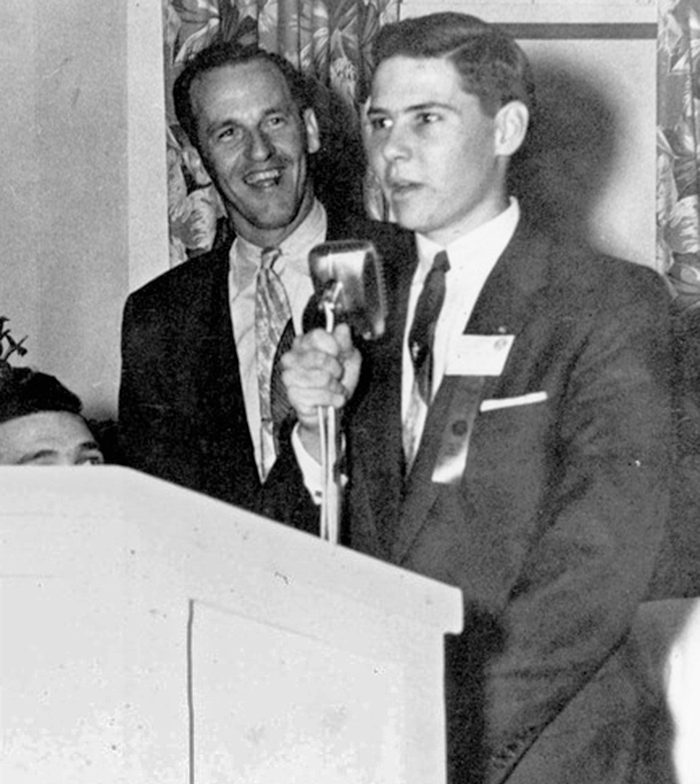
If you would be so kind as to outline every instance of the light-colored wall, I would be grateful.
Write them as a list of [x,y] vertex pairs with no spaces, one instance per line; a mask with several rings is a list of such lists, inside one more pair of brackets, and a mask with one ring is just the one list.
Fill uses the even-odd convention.
[[[0,176],[0,234],[3,251],[0,279],[0,315],[9,316],[13,337],[28,335],[26,363],[56,375],[83,398],[88,415],[110,416],[115,414],[119,367],[119,334],[122,305],[133,281],[144,282],[130,267],[130,258],[140,259],[139,269],[155,274],[167,265],[167,244],[163,263],[158,258],[157,240],[165,235],[164,195],[159,194],[164,177],[163,130],[151,115],[158,110],[157,75],[154,94],[153,65],[161,72],[159,27],[155,27],[155,59],[138,38],[147,26],[135,24],[147,13],[159,23],[160,3],[119,0],[101,3],[85,0],[4,0],[0,40],[0,92],[3,96],[0,138],[3,148]],[[154,219],[152,206],[160,207]],[[147,248],[141,241],[148,234]],[[129,112],[129,100],[136,110]]]
[[[84,399],[89,415],[108,416],[115,414],[119,372],[119,336],[122,307],[127,293],[167,268],[164,132],[159,2],[71,0],[4,0],[0,40],[0,92],[3,98],[0,135],[4,153],[0,159],[0,240],[4,252],[0,266],[0,315],[10,316],[14,336],[29,335],[26,362],[57,375]],[[610,250],[644,263],[653,263],[654,231],[654,41],[527,41],[522,43],[538,63],[554,63],[594,86],[617,117],[615,157],[593,217],[595,236]],[[403,0],[402,17],[455,7],[496,22],[655,22],[655,0],[608,0],[604,3],[491,1],[479,3],[451,0]]]
[[7,0],[4,9],[5,23],[0,26],[0,93],[3,105],[0,114],[0,140],[3,152],[0,156],[0,245],[3,251],[0,266],[0,315],[11,317],[16,338],[31,332],[32,338],[28,346],[37,347],[39,319],[39,276],[36,260],[40,244],[37,232],[38,199],[40,194],[39,135],[36,103],[38,90],[37,79],[38,64],[35,59],[36,43],[34,3],[21,0]]

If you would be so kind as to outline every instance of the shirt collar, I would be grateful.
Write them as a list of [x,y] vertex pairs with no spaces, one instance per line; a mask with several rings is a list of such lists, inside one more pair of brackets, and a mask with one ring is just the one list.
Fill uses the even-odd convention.
[[516,198],[511,196],[509,206],[497,216],[450,243],[446,248],[434,242],[423,235],[417,233],[416,238],[419,260],[419,267],[422,271],[422,278],[426,275],[432,265],[436,253],[443,250],[447,251],[451,269],[470,263],[469,259],[477,256],[499,257],[512,237],[520,218],[520,207]]
[[[280,276],[285,269],[300,275],[309,275],[308,252],[314,246],[325,241],[327,226],[327,217],[325,209],[319,200],[315,199],[310,212],[304,220],[280,245],[282,254],[273,267]],[[241,290],[252,284],[260,265],[262,248],[237,235],[232,245],[229,255],[233,282],[236,290]]]

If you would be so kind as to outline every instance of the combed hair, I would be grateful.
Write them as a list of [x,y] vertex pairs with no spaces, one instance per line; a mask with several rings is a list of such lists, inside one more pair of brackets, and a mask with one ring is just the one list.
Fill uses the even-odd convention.
[[525,54],[512,37],[503,30],[476,17],[454,12],[444,12],[408,19],[386,25],[380,29],[373,47],[373,58],[375,68],[388,58],[399,56],[414,58],[443,58],[453,63],[461,77],[463,90],[478,97],[486,114],[493,117],[501,107],[513,100],[521,101],[530,110],[534,110],[534,85],[530,65]]

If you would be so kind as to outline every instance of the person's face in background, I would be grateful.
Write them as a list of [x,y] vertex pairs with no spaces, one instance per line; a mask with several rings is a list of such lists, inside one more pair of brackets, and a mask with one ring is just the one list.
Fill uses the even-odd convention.
[[370,162],[399,224],[444,245],[493,218],[507,207],[506,176],[509,157],[521,145],[527,126],[527,110],[522,103],[512,102],[503,107],[492,118],[484,111],[477,96],[464,92],[458,72],[452,63],[440,58],[417,58],[395,56],[381,62],[373,78],[365,138]]
[[262,60],[225,66],[206,73],[193,83],[190,94],[197,121],[198,153],[205,168],[225,202],[236,232],[249,241],[262,247],[277,245],[297,227],[308,214],[313,203],[313,190],[308,174],[307,156],[320,148],[318,124],[312,109],[306,109],[301,117],[283,75],[273,64]]
[[104,458],[92,434],[81,416],[66,411],[48,411],[28,414],[0,423],[0,465],[42,465],[65,466],[100,465],[104,463]]

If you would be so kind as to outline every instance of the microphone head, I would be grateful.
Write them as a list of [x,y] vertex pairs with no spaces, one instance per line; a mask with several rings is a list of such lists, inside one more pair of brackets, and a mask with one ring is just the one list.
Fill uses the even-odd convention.
[[379,337],[384,334],[386,319],[386,298],[380,257],[371,241],[350,239],[326,242],[311,249],[309,256],[309,264],[315,291],[321,308],[331,301],[336,319],[347,321],[353,329],[366,340]]

